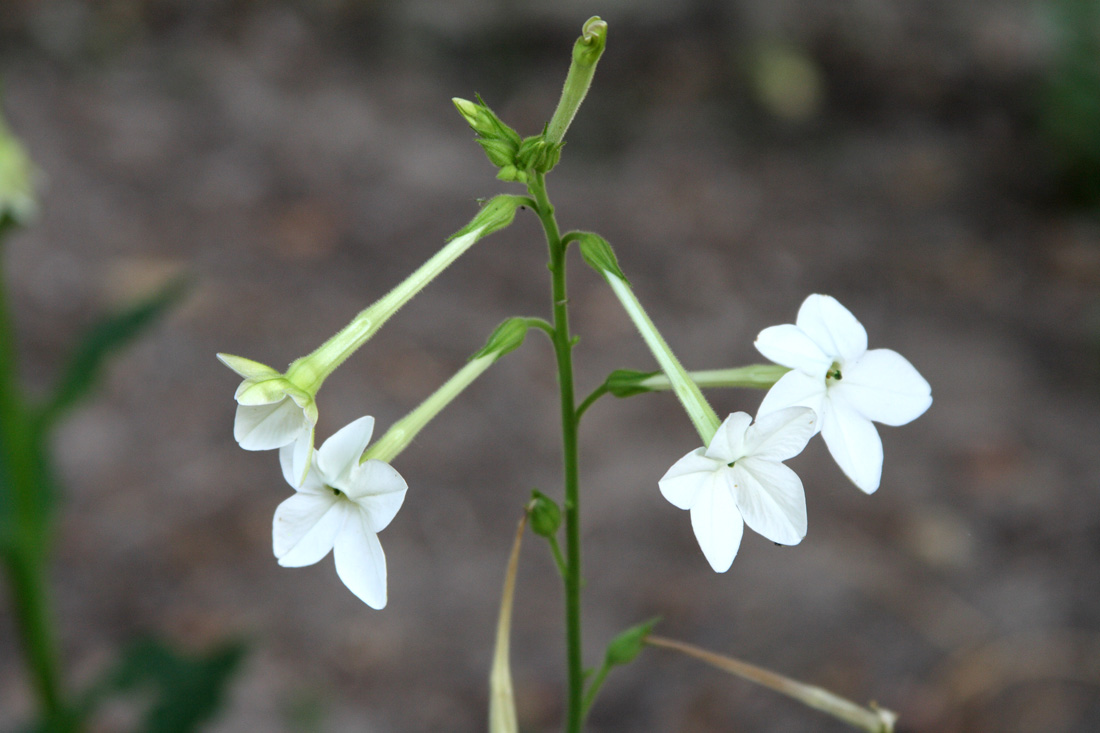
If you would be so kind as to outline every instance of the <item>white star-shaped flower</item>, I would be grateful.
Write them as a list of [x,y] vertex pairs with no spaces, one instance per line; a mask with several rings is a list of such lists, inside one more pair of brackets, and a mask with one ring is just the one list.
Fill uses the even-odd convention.
[[889,349],[867,350],[867,334],[860,322],[842,305],[829,295],[812,294],[801,305],[795,324],[786,324],[763,329],[754,345],[765,357],[792,370],[779,379],[765,397],[758,412],[760,416],[795,405],[811,407],[818,413],[818,427],[831,454],[844,473],[864,492],[872,493],[880,486],[883,458],[882,443],[873,422],[894,426],[906,424],[923,414],[932,403],[929,384],[903,356]]
[[377,534],[390,523],[403,503],[407,489],[406,481],[387,463],[377,460],[359,461],[372,435],[375,420],[368,416],[354,421],[337,432],[322,444],[304,481],[300,485],[293,467],[293,446],[285,446],[279,453],[285,480],[297,489],[295,495],[282,502],[275,512],[273,523],[273,550],[281,566],[300,567],[317,563],[332,549],[339,578],[354,594],[372,608],[382,609],[387,603],[386,561]]
[[757,418],[756,425],[745,412],[733,413],[721,424],[707,448],[697,448],[676,462],[659,481],[659,488],[665,498],[680,509],[690,510],[693,529],[703,553],[716,572],[725,572],[730,568],[740,545],[745,524],[773,542],[788,545],[798,544],[808,531],[804,487],[796,473],[781,462],[800,453],[815,432],[816,419],[813,409],[794,407]]

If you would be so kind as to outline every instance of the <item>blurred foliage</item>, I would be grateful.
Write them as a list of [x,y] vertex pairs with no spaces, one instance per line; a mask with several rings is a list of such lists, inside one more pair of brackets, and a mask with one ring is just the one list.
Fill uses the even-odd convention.
[[[39,720],[29,729],[38,733],[75,733],[86,729],[88,719],[105,699],[124,693],[152,693],[152,700],[140,729],[149,733],[183,733],[194,730],[212,716],[220,705],[226,686],[244,654],[244,645],[231,642],[202,657],[180,655],[159,641],[145,641],[131,648],[101,682],[75,703],[64,683],[48,579],[59,491],[53,475],[50,433],[59,418],[93,393],[101,380],[107,360],[159,322],[186,294],[186,281],[177,278],[153,294],[97,321],[75,347],[50,396],[42,404],[28,397],[18,375],[13,321],[7,310],[7,300],[0,279],[0,558],[8,585],[8,597],[24,654],[27,673],[38,699]],[[33,164],[0,118],[0,238],[31,220],[35,208]]]
[[174,279],[154,293],[113,314],[108,314],[90,328],[74,351],[49,403],[45,407],[42,414],[43,423],[49,425],[62,413],[75,405],[91,392],[100,379],[105,362],[115,352],[137,338],[182,300],[188,288],[187,279]]
[[1100,0],[1054,0],[1049,8],[1056,35],[1056,54],[1043,91],[1041,118],[1042,131],[1052,151],[1063,194],[1070,202],[1091,206],[1100,206]]
[[148,639],[137,642],[125,651],[115,668],[85,696],[81,709],[85,718],[91,717],[98,706],[114,696],[136,693],[151,698],[139,729],[146,733],[185,733],[195,730],[214,715],[221,706],[226,688],[243,659],[247,647],[241,642],[224,643],[207,653],[194,656],[179,653],[158,640]]

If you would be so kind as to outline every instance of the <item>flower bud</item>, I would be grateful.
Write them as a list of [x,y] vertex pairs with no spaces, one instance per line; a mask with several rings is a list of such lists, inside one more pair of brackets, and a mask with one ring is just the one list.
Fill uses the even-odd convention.
[[516,154],[521,142],[519,134],[500,120],[497,116],[479,97],[477,102],[456,98],[452,100],[459,112],[478,136],[477,142],[481,145],[490,161],[494,165],[501,168],[514,165]]
[[605,49],[608,27],[607,22],[596,15],[585,22],[582,28],[582,35],[576,41],[573,51],[573,63],[583,66],[591,66],[596,64]]
[[509,165],[501,168],[497,175],[498,180],[509,182],[516,182],[526,184],[528,181],[528,176],[526,172],[518,169],[515,165]]
[[536,489],[532,493],[532,499],[527,508],[530,524],[533,532],[541,537],[550,538],[555,537],[562,523],[561,511],[557,504],[551,499]]

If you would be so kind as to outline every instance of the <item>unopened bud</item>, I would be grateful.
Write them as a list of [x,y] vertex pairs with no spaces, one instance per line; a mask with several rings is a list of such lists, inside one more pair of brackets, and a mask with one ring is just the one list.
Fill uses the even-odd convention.
[[528,514],[531,528],[537,535],[547,538],[555,537],[562,523],[561,511],[557,504],[550,498],[535,489],[532,493],[532,499],[528,506]]

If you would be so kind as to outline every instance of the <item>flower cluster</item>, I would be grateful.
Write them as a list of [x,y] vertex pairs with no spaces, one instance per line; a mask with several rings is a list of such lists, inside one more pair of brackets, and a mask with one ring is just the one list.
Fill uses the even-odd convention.
[[842,305],[830,296],[813,294],[803,302],[795,323],[769,327],[760,333],[754,345],[767,359],[790,369],[774,383],[759,407],[755,425],[745,412],[733,413],[723,422],[706,447],[695,450],[677,461],[659,482],[660,493],[678,508],[690,510],[693,530],[707,560],[718,573],[729,569],[740,543],[744,524],[776,543],[790,545],[799,543],[808,529],[803,485],[797,475],[781,462],[800,453],[812,436],[820,432],[833,458],[852,482],[867,494],[877,490],[882,476],[883,448],[874,421],[897,427],[918,418],[932,403],[930,385],[904,357],[889,349],[868,350],[865,327]]
[[[693,530],[707,560],[718,573],[728,570],[739,548],[745,524],[778,544],[798,544],[807,531],[806,503],[801,479],[782,462],[797,455],[818,431],[843,472],[862,490],[871,494],[880,485],[883,457],[882,444],[873,422],[896,426],[917,419],[932,402],[930,386],[904,357],[889,349],[868,350],[866,330],[844,306],[830,296],[813,294],[803,302],[795,323],[766,328],[755,340],[758,351],[786,370],[760,366],[691,374],[683,368],[638,301],[606,240],[585,232],[578,237],[585,262],[603,275],[661,366],[662,375],[617,371],[606,380],[607,391],[624,396],[657,389],[673,389],[705,444],[677,461],[657,484],[663,496],[676,507],[690,511]],[[771,386],[758,411],[756,422],[745,412],[732,413],[721,423],[699,389],[703,386]]]

